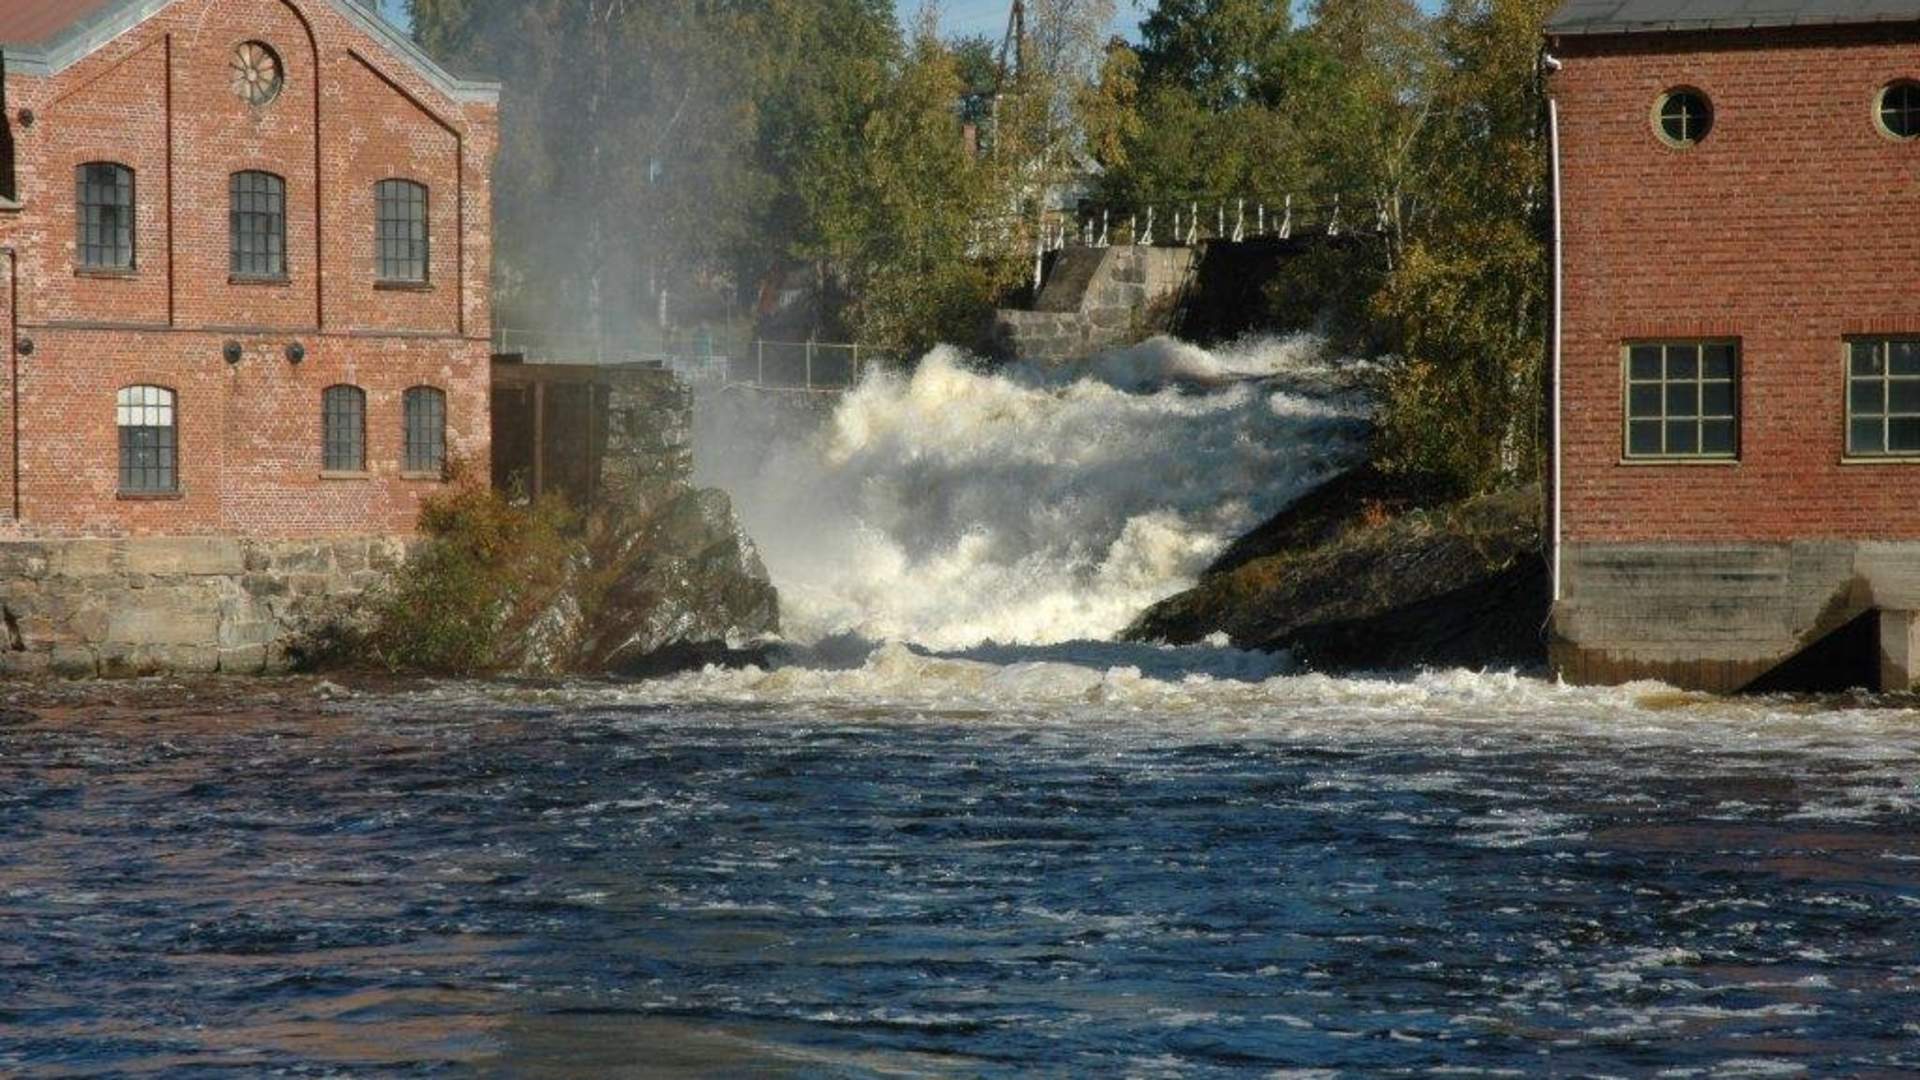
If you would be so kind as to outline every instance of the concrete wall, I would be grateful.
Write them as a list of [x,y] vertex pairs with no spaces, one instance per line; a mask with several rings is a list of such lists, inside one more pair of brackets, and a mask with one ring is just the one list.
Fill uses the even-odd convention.
[[263,672],[283,669],[303,633],[317,628],[326,610],[373,587],[405,558],[405,542],[390,536],[268,541],[200,537],[192,538],[80,539],[0,542],[0,675],[122,676],[169,672]]
[[1105,348],[1130,343],[1156,327],[1155,320],[1171,307],[1189,282],[1197,255],[1196,249],[1118,246],[1106,248],[1069,248],[1060,252],[1032,311],[1002,310],[996,313],[992,333],[992,350],[1005,357],[1056,362],[1078,359]]
[[[1613,683],[1649,677],[1687,688],[1727,692],[1746,688],[1868,613],[1920,611],[1920,542],[1806,540],[1768,543],[1680,544],[1577,543],[1563,551],[1564,597],[1553,612],[1550,651],[1555,668],[1571,682]],[[1857,662],[1875,671],[1871,641],[1862,656],[1833,656],[1830,667]],[[1912,676],[1894,676],[1888,689],[1909,689]]]

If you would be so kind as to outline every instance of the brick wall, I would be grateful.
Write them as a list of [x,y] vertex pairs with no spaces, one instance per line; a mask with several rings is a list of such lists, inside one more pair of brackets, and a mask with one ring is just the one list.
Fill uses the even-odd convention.
[[[1920,245],[1920,141],[1901,143],[1882,133],[1872,116],[1879,90],[1892,79],[1920,77],[1920,26],[1900,26],[1566,38],[1549,45],[1565,66],[1551,81],[1561,118],[1565,271],[1564,368],[1564,534],[1567,542],[1920,538],[1920,464],[1844,464],[1843,337],[1863,333],[1920,333],[1914,274]],[[1742,345],[1739,461],[1722,465],[1623,464],[1621,343],[1631,338],[1737,337]],[[1681,84],[1705,91],[1715,109],[1711,135],[1689,150],[1668,148],[1652,132],[1652,109],[1659,94]]]
[[[34,112],[33,125],[14,124],[22,210],[0,214],[0,242],[18,249],[19,310],[0,312],[34,348],[0,376],[0,406],[17,393],[18,468],[9,438],[0,438],[0,535],[246,534],[261,537],[409,532],[421,497],[439,482],[401,476],[401,392],[427,384],[447,392],[448,452],[486,475],[491,197],[488,178],[497,138],[492,102],[455,99],[325,0],[177,0],[52,78],[8,76],[7,108]],[[129,500],[117,493],[116,390],[140,382],[177,391],[180,491],[175,499]],[[135,169],[136,265],[129,274],[101,275],[76,271],[74,171],[88,161],[114,161]],[[229,174],[245,168],[273,172],[287,182],[287,281],[246,284],[229,280]],[[429,281],[418,288],[381,288],[376,282],[374,184],[389,177],[417,181],[429,189]],[[367,391],[368,475],[344,479],[321,476],[321,391],[344,381]],[[229,61],[237,43],[266,41],[283,60],[286,87],[268,106],[251,106],[229,91]],[[221,355],[228,340],[244,346],[238,364]],[[293,342],[306,350],[299,364],[285,356]]]

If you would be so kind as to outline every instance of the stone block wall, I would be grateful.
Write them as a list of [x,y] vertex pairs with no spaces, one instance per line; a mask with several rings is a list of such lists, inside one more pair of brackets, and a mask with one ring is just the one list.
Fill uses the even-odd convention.
[[996,313],[991,333],[991,350],[1007,358],[1062,362],[1081,358],[1103,349],[1126,344],[1159,327],[1158,320],[1171,308],[1189,282],[1197,257],[1197,249],[1126,246],[1100,249],[1070,248],[1057,256],[1052,276],[1031,311],[1003,310]]
[[306,634],[319,628],[330,614],[380,582],[405,559],[407,542],[397,537],[362,537],[300,540],[251,540],[223,537],[40,540],[0,542],[0,674],[76,677],[215,672],[256,673],[284,670]]
[[608,498],[629,500],[638,492],[691,482],[693,467],[693,394],[689,385],[666,370],[624,369],[607,380],[607,436],[601,468],[601,485]]

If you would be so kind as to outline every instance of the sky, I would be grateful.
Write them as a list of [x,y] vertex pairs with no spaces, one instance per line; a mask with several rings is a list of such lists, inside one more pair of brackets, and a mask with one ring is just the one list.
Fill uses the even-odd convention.
[[[1012,0],[941,0],[941,23],[943,32],[949,36],[982,35],[997,39],[1004,35]],[[1116,0],[1115,32],[1133,37],[1141,14],[1133,0]],[[895,0],[897,11],[903,25],[910,24],[920,6],[920,0]]]
[[[1004,35],[1012,0],[941,0],[941,22],[943,33],[954,36],[982,35],[997,39]],[[1134,0],[1116,0],[1115,32],[1134,37],[1141,13]],[[401,26],[408,25],[404,14],[405,0],[380,0],[389,19]],[[894,0],[903,25],[909,24],[919,9],[921,0]]]

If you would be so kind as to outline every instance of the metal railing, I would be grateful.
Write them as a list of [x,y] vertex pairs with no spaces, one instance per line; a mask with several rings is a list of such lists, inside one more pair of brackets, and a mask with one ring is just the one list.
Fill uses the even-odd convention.
[[777,341],[760,339],[753,342],[749,353],[733,362],[728,384],[758,389],[818,391],[842,391],[858,385],[869,369],[892,362],[893,356],[856,343],[804,342]]
[[811,392],[843,392],[857,385],[874,365],[892,363],[894,355],[855,343],[752,339],[736,350],[716,350],[714,338],[701,336],[650,341],[582,334],[538,332],[499,326],[492,337],[495,355],[518,355],[530,363],[606,365],[641,365],[666,369],[692,384],[767,390]]

